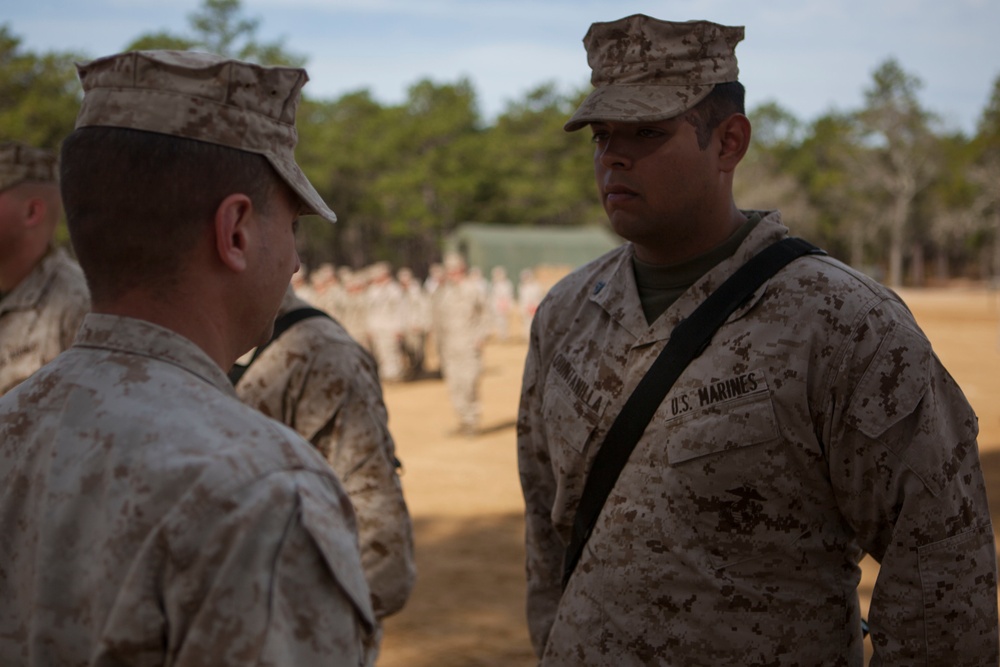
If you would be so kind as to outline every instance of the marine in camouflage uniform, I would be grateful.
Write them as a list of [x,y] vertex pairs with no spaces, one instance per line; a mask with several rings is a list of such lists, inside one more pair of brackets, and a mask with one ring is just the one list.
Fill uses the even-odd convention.
[[424,370],[428,334],[432,319],[430,298],[419,281],[414,278],[411,268],[403,267],[397,273],[397,278],[403,293],[400,318],[403,326],[403,337],[402,344],[406,368],[405,377],[411,380],[420,377]]
[[479,383],[482,372],[482,348],[489,334],[490,322],[486,295],[479,285],[468,279],[464,260],[458,256],[447,256],[445,260],[446,279],[432,295],[432,308],[435,334],[439,342],[441,370],[452,402],[459,419],[458,433],[469,436],[477,434],[480,420]]
[[496,265],[491,271],[491,278],[489,290],[489,301],[492,313],[494,334],[499,342],[505,341],[509,338],[510,322],[510,316],[513,309],[514,297],[514,287],[507,275],[505,267]]
[[[370,588],[374,613],[379,620],[402,609],[414,584],[415,571],[411,522],[397,472],[398,462],[373,358],[335,320],[325,317],[312,317],[296,323],[274,340],[244,372],[235,389],[243,401],[293,428],[323,454],[340,478],[354,507],[357,518],[362,562]],[[309,306],[289,289],[279,310],[279,316]]]
[[367,328],[371,342],[372,353],[377,362],[379,375],[383,382],[398,382],[404,378],[404,359],[402,345],[404,325],[402,313],[404,295],[402,289],[393,277],[390,265],[385,262],[378,262],[370,268],[371,281],[366,294],[366,306]]
[[70,346],[89,305],[89,296],[82,271],[63,249],[52,247],[51,240],[62,211],[58,190],[57,159],[53,153],[14,142],[0,143],[0,395],[4,394]]
[[348,275],[344,283],[344,292],[340,312],[336,316],[338,320],[348,332],[352,338],[368,351],[372,350],[371,334],[368,325],[368,281],[364,271],[355,271]]
[[[306,72],[295,68],[267,68],[205,54],[155,51],[120,54],[79,66],[84,95],[76,129],[62,144],[62,188],[74,247],[91,289],[95,313],[86,316],[74,346],[0,401],[0,657],[9,665],[129,664],[158,665],[363,665],[375,621],[362,568],[351,502],[325,459],[294,431],[240,402],[222,369],[270,335],[275,312],[298,264],[293,228],[301,211],[336,219],[294,162],[294,116]],[[155,186],[157,174],[186,195],[183,201]]]
[[[607,500],[564,592],[561,588],[564,553],[586,477],[611,423],[679,323],[752,256],[789,233],[777,213],[730,210],[714,223],[688,208],[676,219],[667,212],[684,194],[657,203],[649,190],[650,162],[666,152],[672,162],[705,160],[717,169],[735,167],[749,142],[749,124],[741,114],[724,117],[705,148],[699,148],[697,119],[676,118],[697,103],[696,92],[736,78],[733,49],[744,31],[705,22],[677,24],[636,16],[607,24],[594,24],[585,40],[598,88],[567,125],[568,131],[593,123],[598,184],[614,227],[633,241],[577,270],[554,287],[536,313],[526,362],[518,427],[519,466],[526,505],[529,628],[543,665],[863,665],[862,625],[857,591],[860,558],[867,552],[882,564],[869,615],[876,665],[987,665],[998,661],[996,563],[993,533],[978,455],[976,415],[898,296],[827,256],[800,258],[775,275],[730,317],[674,384],[638,442]],[[699,233],[732,232],[675,262],[657,261],[687,241],[670,228],[687,215],[704,224]],[[659,239],[637,233],[654,229],[649,211],[663,212]],[[721,186],[731,202],[731,178],[707,174]],[[614,75],[625,76],[629,86],[614,86]],[[671,104],[672,93],[688,93]]]

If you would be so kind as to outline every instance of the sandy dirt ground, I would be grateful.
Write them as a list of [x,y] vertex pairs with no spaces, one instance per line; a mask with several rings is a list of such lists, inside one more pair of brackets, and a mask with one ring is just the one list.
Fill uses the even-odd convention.
[[[481,387],[484,433],[473,439],[448,435],[457,425],[443,382],[434,378],[385,387],[390,423],[405,470],[403,484],[415,526],[418,581],[407,607],[385,623],[385,638],[379,664],[383,667],[511,667],[535,665],[524,620],[523,507],[516,468],[515,423],[521,373],[527,347],[522,337],[492,343],[485,349],[485,371]],[[980,417],[980,454],[990,490],[994,525],[1000,525],[1000,335],[998,331],[999,294],[987,290],[963,289],[901,292],[950,373],[956,378]],[[877,571],[877,565],[866,560],[860,592],[865,609]]]

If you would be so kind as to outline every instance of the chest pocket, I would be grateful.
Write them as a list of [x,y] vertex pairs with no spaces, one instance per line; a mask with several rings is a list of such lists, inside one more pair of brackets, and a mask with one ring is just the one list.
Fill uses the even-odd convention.
[[[665,421],[668,436],[666,446],[669,465],[676,466],[697,458],[752,446],[777,438],[778,432],[774,410],[766,385],[761,383],[762,389],[748,395],[725,400]],[[702,401],[697,391],[690,401]],[[668,401],[677,400],[668,397]]]
[[696,535],[712,568],[721,569],[782,551],[808,531],[807,520],[794,510],[796,499],[788,492],[795,487],[788,484],[788,453],[784,446],[765,379],[761,374],[758,388],[745,395],[729,397],[720,386],[706,396],[693,393],[697,404],[706,399],[709,405],[660,422],[661,436],[666,445],[668,472],[675,512]]

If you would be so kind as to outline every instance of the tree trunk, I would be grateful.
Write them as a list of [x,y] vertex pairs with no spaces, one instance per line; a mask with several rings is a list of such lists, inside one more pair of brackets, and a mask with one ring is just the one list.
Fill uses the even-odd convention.
[[950,279],[950,265],[947,251],[939,248],[935,257],[935,277],[942,285],[947,284]]
[[922,244],[918,242],[914,242],[911,247],[911,263],[910,267],[911,285],[918,287],[924,287],[926,278],[925,271],[925,257],[924,248]]
[[992,284],[1000,286],[1000,202],[998,202],[993,215],[994,221],[993,263],[991,269],[990,279]]
[[864,270],[864,224],[857,220],[850,228],[850,265],[859,270]]

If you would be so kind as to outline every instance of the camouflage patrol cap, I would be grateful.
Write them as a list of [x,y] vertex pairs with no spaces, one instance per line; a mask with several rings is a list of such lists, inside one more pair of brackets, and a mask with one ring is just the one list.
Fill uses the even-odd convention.
[[47,150],[32,147],[19,142],[11,141],[0,143],[0,192],[25,181],[48,183],[58,183],[58,159],[55,153]]
[[294,150],[297,140],[295,117],[301,89],[308,79],[305,69],[261,66],[206,53],[178,51],[136,51],[108,56],[76,67],[85,93],[75,127],[100,126],[143,130],[211,143],[263,155],[302,200],[308,211],[333,222],[337,217],[324,202],[295,161]]
[[563,128],[570,133],[596,121],[616,121],[631,122],[665,120],[687,111],[707,96],[717,83],[736,81],[739,74],[734,48],[744,38],[744,28],[725,26],[706,21],[674,22],[658,20],[642,14],[636,14],[616,21],[592,24],[583,40],[592,70],[591,81],[595,88]]

